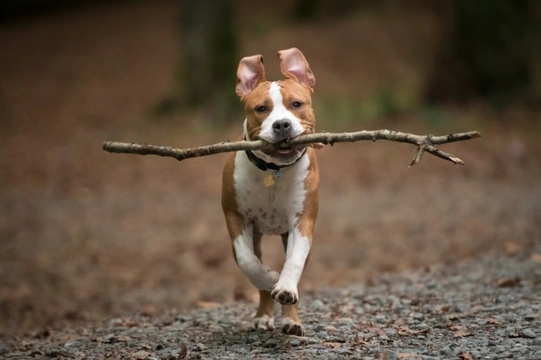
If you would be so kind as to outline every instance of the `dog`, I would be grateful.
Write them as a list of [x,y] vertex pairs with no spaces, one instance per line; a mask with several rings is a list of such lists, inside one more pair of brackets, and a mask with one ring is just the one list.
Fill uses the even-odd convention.
[[[286,334],[304,336],[304,329],[298,314],[298,284],[309,255],[318,208],[319,173],[314,146],[303,146],[281,148],[274,150],[238,151],[230,155],[224,167],[222,189],[222,206],[237,265],[259,291],[260,299],[257,312],[250,326],[252,330],[274,330],[274,300],[282,304],[282,332]],[[280,68],[285,79],[272,82],[266,80],[262,55],[256,55],[242,58],[238,66],[236,92],[244,106],[245,114],[243,138],[248,141],[261,139],[269,143],[279,143],[302,135],[315,133],[315,118],[310,98],[314,90],[315,78],[303,53],[296,48],[279,51]],[[262,263],[261,239],[263,234],[280,236],[287,256],[280,275]]]

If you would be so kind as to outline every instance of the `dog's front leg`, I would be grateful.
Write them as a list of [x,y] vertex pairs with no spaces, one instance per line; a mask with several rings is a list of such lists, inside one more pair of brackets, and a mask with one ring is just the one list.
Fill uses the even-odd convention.
[[286,248],[286,260],[279,280],[271,294],[273,298],[283,304],[282,311],[282,331],[287,334],[302,336],[304,335],[304,328],[302,325],[297,311],[299,298],[298,291],[298,284],[310,251],[311,241],[312,235],[311,231],[305,235],[297,227],[288,234],[283,234],[282,239]]
[[298,289],[298,284],[302,274],[311,247],[312,235],[311,231],[303,234],[299,228],[299,226],[295,226],[289,233],[286,249],[286,260],[278,281],[271,294],[274,299],[284,305],[291,305],[296,304],[299,300]]
[[226,215],[226,220],[233,243],[233,249],[236,261],[239,267],[248,278],[253,285],[260,290],[271,291],[274,287],[279,277],[278,273],[270,269],[267,265],[263,264],[256,254],[254,247],[254,231],[252,223],[245,223],[243,217],[239,214],[232,214],[229,216]]

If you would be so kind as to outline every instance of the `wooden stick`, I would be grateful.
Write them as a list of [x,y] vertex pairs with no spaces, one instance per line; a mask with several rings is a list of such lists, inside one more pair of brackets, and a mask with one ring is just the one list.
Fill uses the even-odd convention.
[[173,147],[156,145],[108,141],[103,143],[103,150],[114,153],[124,153],[144,155],[155,155],[174,158],[180,161],[185,159],[227,152],[253,150],[268,150],[299,145],[330,144],[341,142],[353,142],[367,140],[385,140],[397,142],[409,143],[417,146],[417,151],[410,165],[412,166],[418,163],[425,152],[457,164],[464,165],[463,161],[455,156],[437,149],[435,145],[468,140],[481,137],[480,133],[476,131],[461,133],[450,134],[442,136],[424,135],[418,135],[383,129],[379,130],[338,133],[318,133],[306,135],[302,135],[290,140],[275,144],[268,143],[262,140],[250,141],[225,142],[192,148],[181,149]]

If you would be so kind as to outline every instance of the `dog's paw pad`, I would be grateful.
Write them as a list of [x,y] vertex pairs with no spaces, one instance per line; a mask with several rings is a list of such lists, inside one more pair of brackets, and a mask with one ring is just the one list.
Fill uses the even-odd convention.
[[304,336],[304,329],[303,325],[297,322],[296,322],[289,318],[284,318],[282,328],[282,332],[289,335]]
[[270,331],[274,330],[274,318],[270,316],[266,315],[262,315],[264,316],[254,318],[251,325],[250,330],[255,331],[259,330]]
[[284,305],[292,305],[297,303],[299,299],[297,291],[295,290],[285,288],[281,288],[277,286],[272,292],[271,294],[274,299]]

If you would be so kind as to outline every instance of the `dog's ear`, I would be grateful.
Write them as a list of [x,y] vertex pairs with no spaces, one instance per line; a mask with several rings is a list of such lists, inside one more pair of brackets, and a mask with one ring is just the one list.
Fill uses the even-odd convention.
[[254,89],[260,82],[265,80],[265,71],[263,63],[263,57],[260,55],[253,55],[255,56],[246,57],[242,58],[239,64],[237,72],[237,79],[236,92],[238,96],[243,97],[247,95],[254,90]]
[[306,86],[313,92],[315,82],[315,78],[303,53],[298,48],[291,48],[286,50],[282,50],[278,52],[280,63],[281,72],[288,78],[293,79]]

